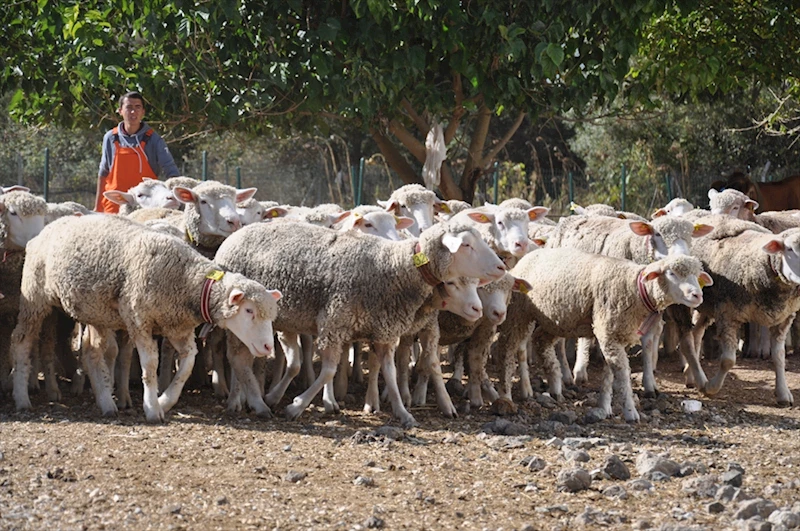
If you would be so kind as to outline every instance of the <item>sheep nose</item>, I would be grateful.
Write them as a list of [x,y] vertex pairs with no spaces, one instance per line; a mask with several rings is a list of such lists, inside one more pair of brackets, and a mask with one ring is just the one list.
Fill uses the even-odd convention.
[[268,355],[272,353],[273,347],[274,346],[265,343],[263,346],[263,351]]
[[482,308],[479,306],[474,305],[471,307],[472,311],[473,311],[478,314],[482,314]]
[[239,229],[240,227],[241,229],[241,223],[239,219],[238,218],[234,218],[232,219],[228,219],[226,220],[229,225],[231,225],[231,226],[234,231]]
[[493,315],[495,322],[500,322],[504,321],[506,315],[505,311],[494,310],[492,315]]
[[517,250],[526,251],[528,246],[528,242],[526,241],[516,241],[514,244],[514,249]]

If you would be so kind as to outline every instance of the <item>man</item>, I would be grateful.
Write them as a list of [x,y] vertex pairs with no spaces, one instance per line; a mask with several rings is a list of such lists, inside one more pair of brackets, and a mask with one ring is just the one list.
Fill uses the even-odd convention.
[[120,98],[118,112],[124,121],[106,133],[103,140],[102,155],[99,168],[95,212],[117,213],[120,206],[104,198],[103,191],[116,190],[126,191],[143,181],[143,177],[158,178],[159,174],[168,177],[179,176],[179,171],[163,138],[144,122],[145,106],[143,96],[137,92],[128,92]]

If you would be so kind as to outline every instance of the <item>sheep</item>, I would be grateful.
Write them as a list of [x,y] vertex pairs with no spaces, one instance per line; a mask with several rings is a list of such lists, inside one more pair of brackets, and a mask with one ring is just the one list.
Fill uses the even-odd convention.
[[186,188],[193,188],[202,182],[202,181],[186,176],[178,176],[169,178],[164,181],[165,185],[171,190],[178,186]]
[[342,220],[338,225],[340,231],[355,230],[383,238],[396,241],[403,239],[399,232],[410,227],[414,223],[413,219],[401,216],[397,216],[377,206],[363,205],[355,208],[349,211],[349,215]]
[[583,207],[573,202],[570,205],[570,210],[574,212],[575,214],[583,216],[596,216],[609,217],[623,219],[627,219],[633,221],[646,221],[646,219],[634,213],[622,211],[618,211],[609,205],[603,204],[594,204]]
[[464,201],[458,200],[446,200],[435,205],[435,218],[439,221],[447,221],[452,218],[456,214],[467,209],[472,208],[472,205]]
[[104,197],[120,206],[119,215],[128,215],[134,211],[143,208],[159,208],[176,209],[181,205],[175,198],[172,189],[168,188],[164,182],[158,180],[145,177],[142,182],[124,192],[119,190],[111,190],[103,192]]
[[[697,387],[707,395],[714,396],[720,391],[726,375],[734,365],[739,327],[748,321],[770,328],[772,359],[776,374],[775,392],[778,405],[793,405],[793,397],[785,382],[785,339],[800,305],[800,229],[790,229],[776,235],[748,228],[740,221],[731,229],[726,227],[716,230],[695,244],[694,252],[701,260],[715,282],[715,288],[707,290],[705,300],[697,309],[697,315],[692,331],[694,352],[685,353]],[[716,323],[721,352],[718,372],[711,380],[707,380],[697,360],[697,352],[705,330],[712,321]]]
[[[467,390],[471,406],[483,407],[483,393],[487,393],[492,401],[499,396],[485,372],[489,349],[497,327],[505,321],[509,301],[513,292],[524,291],[530,288],[525,280],[518,279],[507,273],[504,277],[479,288],[478,293],[484,310],[482,319],[470,321],[458,315],[443,313],[439,313],[440,345],[458,345],[455,350],[456,363],[461,362],[461,369],[463,373],[463,359],[469,360],[469,380]],[[428,375],[424,373],[419,376],[412,403],[416,405],[424,405]],[[460,383],[461,378],[455,372],[452,381]]]
[[660,217],[665,215],[680,216],[693,210],[694,206],[687,200],[683,198],[674,198],[663,207],[659,208],[653,213],[652,218]]
[[[640,264],[645,264],[669,255],[690,254],[692,239],[707,235],[714,227],[699,223],[695,225],[681,217],[669,216],[658,217],[652,222],[631,221],[607,217],[578,216],[562,219],[547,241],[546,247],[569,247],[614,257],[628,259]],[[655,396],[658,392],[653,373],[657,359],[659,338],[663,329],[663,322],[659,320],[642,336],[643,384],[646,396]],[[574,379],[576,383],[588,382],[589,340],[583,338],[578,341],[577,355],[574,370]]]
[[[27,387],[31,348],[40,331],[43,321],[54,307],[63,309],[70,317],[89,326],[88,367],[97,403],[104,415],[116,414],[117,409],[111,397],[109,369],[101,359],[114,349],[114,330],[127,330],[139,353],[144,387],[144,411],[148,421],[163,421],[165,413],[174,406],[192,369],[196,352],[194,329],[204,322],[230,330],[239,337],[255,356],[266,356],[274,349],[271,322],[275,318],[280,291],[269,290],[237,273],[223,273],[216,264],[200,255],[178,239],[149,229],[129,219],[118,216],[63,217],[49,225],[29,243],[22,278],[19,321],[12,334],[11,349],[14,360],[14,399],[18,410],[31,408]],[[158,353],[154,333],[163,334],[184,356],[174,380],[159,398],[156,383]]]
[[[600,404],[606,415],[611,415],[611,391],[612,377],[622,394],[624,419],[638,422],[639,416],[634,404],[630,381],[630,369],[625,348],[635,343],[661,311],[675,303],[697,308],[704,300],[700,284],[712,285],[711,277],[703,271],[699,259],[688,256],[671,256],[645,266],[622,259],[609,257],[567,248],[537,250],[523,257],[510,274],[525,279],[532,287],[526,294],[511,326],[523,331],[517,344],[522,351],[527,341],[526,335],[535,324],[532,340],[535,351],[541,353],[548,370],[551,396],[561,401],[561,373],[552,351],[554,341],[560,337],[585,337],[596,336],[606,361]],[[505,361],[513,363],[513,355]],[[506,324],[511,320],[511,309]]]
[[254,223],[264,221],[269,219],[274,211],[268,210],[279,205],[273,201],[258,201],[251,197],[251,198],[237,204],[236,209],[241,221],[242,227]]
[[444,212],[441,201],[434,192],[429,190],[418,184],[407,184],[394,191],[386,201],[377,200],[377,203],[387,211],[392,212],[398,216],[410,217],[415,220],[415,224],[408,228],[408,232],[415,237],[419,237],[420,233],[433,225],[435,212]]
[[[322,388],[326,389],[322,399],[327,412],[337,411],[339,407],[333,395],[332,381],[344,346],[357,340],[370,341],[380,361],[394,413],[404,425],[415,425],[414,417],[405,409],[398,391],[394,362],[394,350],[398,340],[411,327],[416,312],[424,303],[438,283],[457,277],[497,278],[504,273],[504,266],[473,228],[453,222],[438,224],[421,234],[420,239],[394,242],[355,232],[341,233],[316,226],[279,222],[251,225],[235,233],[220,246],[215,258],[220,265],[280,290],[283,294],[274,326],[288,342],[281,341],[287,357],[287,370],[297,374],[300,359],[296,342],[297,334],[315,334],[322,361],[320,374],[312,385],[285,409],[288,419],[296,419]],[[244,386],[248,405],[257,412],[267,414],[269,407],[261,398],[247,359],[229,336],[229,359],[239,382]],[[274,405],[282,393],[268,395],[270,405]]]
[[53,203],[47,203],[47,212],[45,218],[45,224],[48,224],[61,217],[71,215],[88,215],[94,213],[81,204],[71,201],[65,201],[67,202]]
[[[11,361],[8,350],[11,331],[16,323],[20,302],[20,287],[27,243],[43,229],[47,212],[47,204],[43,199],[19,188],[3,188],[4,193],[0,196],[0,240],[2,244],[0,262],[0,293],[4,294],[0,302],[0,386],[6,391],[11,389]],[[48,396],[57,396],[58,389],[55,385],[55,374],[49,374],[46,370],[46,380]]]

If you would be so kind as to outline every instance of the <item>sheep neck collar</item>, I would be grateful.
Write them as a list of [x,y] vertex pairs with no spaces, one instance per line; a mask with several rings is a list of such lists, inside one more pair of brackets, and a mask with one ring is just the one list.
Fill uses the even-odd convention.
[[429,258],[423,253],[419,242],[417,242],[414,248],[413,263],[422,276],[424,281],[429,285],[435,287],[440,285],[443,282],[437,278],[431,269]]
[[209,334],[215,326],[210,311],[210,299],[212,287],[215,282],[222,279],[224,272],[218,270],[214,270],[206,275],[201,291],[200,310],[204,323],[201,329],[199,336],[204,342]]
[[652,300],[647,292],[645,284],[645,272],[643,271],[637,275],[636,281],[638,294],[642,302],[650,313],[643,321],[637,332],[641,336],[647,334],[660,316],[660,312],[655,304]]
[[[797,286],[784,276],[781,270],[782,260],[779,254],[770,255],[769,260],[770,267],[773,272],[779,280],[783,283],[794,287]],[[776,262],[779,264],[776,266]],[[800,289],[800,286],[797,287]]]

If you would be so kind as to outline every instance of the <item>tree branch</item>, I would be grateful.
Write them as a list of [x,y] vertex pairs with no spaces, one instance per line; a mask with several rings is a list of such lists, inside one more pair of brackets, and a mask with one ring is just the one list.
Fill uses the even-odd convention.
[[499,152],[510,140],[519,128],[524,120],[526,113],[520,111],[515,121],[506,133],[492,148],[483,158],[485,160],[493,160]]
[[411,166],[399,152],[389,138],[388,138],[375,128],[370,128],[370,133],[380,150],[387,164],[395,171],[405,184],[413,184],[415,183],[424,185],[421,177]]
[[444,133],[445,145],[449,144],[454,137],[460,124],[462,118],[466,111],[463,106],[463,102],[464,98],[462,80],[460,74],[456,72],[453,76],[453,90],[455,97],[455,103],[453,113],[450,121]]
[[416,126],[423,135],[427,135],[427,134],[431,127],[431,125],[419,115],[413,107],[411,103],[408,99],[404,98],[402,101],[402,105],[403,107],[415,124]]
[[446,160],[442,165],[441,170],[441,177],[439,187],[439,189],[445,200],[452,199],[463,200],[464,195],[459,187],[455,182],[449,165]]
[[426,157],[426,151],[424,143],[420,142],[417,138],[400,123],[396,120],[391,120],[389,123],[389,130],[409,151],[419,162],[424,164]]

